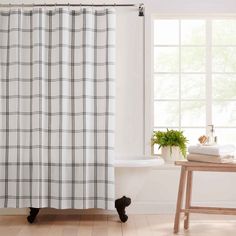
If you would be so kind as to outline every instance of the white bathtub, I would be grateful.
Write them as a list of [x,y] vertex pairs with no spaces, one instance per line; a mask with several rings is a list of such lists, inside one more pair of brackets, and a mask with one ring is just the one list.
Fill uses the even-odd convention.
[[117,157],[114,164],[115,166],[115,181],[116,183],[115,188],[116,194],[116,198],[120,198],[124,195],[131,198],[134,205],[137,199],[138,201],[139,196],[142,192],[143,187],[148,179],[152,169],[156,167],[164,164],[163,159],[155,157],[147,157],[143,156],[131,157],[122,157],[120,158]]

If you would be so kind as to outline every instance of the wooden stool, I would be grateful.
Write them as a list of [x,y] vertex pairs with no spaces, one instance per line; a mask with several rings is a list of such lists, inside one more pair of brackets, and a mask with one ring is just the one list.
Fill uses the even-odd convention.
[[[232,215],[236,215],[236,208],[227,208],[209,207],[191,206],[192,185],[193,171],[224,172],[236,172],[236,163],[221,164],[211,163],[195,162],[191,162],[184,160],[182,161],[175,161],[175,165],[181,166],[181,171],[179,183],[178,197],[177,202],[175,218],[174,227],[174,233],[178,233],[179,229],[180,215],[182,212],[185,214],[184,223],[184,229],[189,229],[189,213],[198,213],[213,214]],[[182,208],[183,198],[185,188],[186,186],[185,208]],[[186,183],[186,176],[187,178],[187,186]]]

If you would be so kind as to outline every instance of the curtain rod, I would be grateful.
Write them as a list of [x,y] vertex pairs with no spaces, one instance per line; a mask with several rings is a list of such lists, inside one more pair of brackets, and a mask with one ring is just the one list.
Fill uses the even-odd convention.
[[44,3],[46,4],[33,4],[35,3],[29,4],[23,4],[25,3],[19,4],[14,4],[8,3],[10,4],[0,4],[0,8],[3,7],[60,7],[64,6],[71,7],[89,7],[87,6],[94,7],[138,7],[139,12],[139,16],[144,16],[144,5],[143,3],[137,4],[115,4],[117,3],[111,4],[72,4],[68,3],[66,4],[60,3],[50,4]]
[[0,4],[0,7],[41,7],[46,6],[50,7],[61,6],[78,6],[78,7],[82,6],[101,7],[105,6],[122,7],[133,7],[142,5],[144,4],[115,4],[117,3],[111,4],[72,4],[68,3],[66,4],[62,3],[48,4],[47,3],[43,4],[33,4],[35,3],[29,4],[23,4],[25,3],[19,4],[14,4],[8,3],[10,4]]
[[94,7],[138,7],[139,16],[144,16],[144,5],[143,3],[137,4],[115,4],[117,3],[111,4],[71,4],[69,3],[65,4],[61,3],[57,4],[58,3],[52,4],[33,4],[35,3],[29,4],[23,4],[25,3],[19,4],[14,4],[8,3],[10,4],[0,4],[0,8],[3,7],[40,7],[60,7],[65,6],[70,7],[89,7],[87,6]]

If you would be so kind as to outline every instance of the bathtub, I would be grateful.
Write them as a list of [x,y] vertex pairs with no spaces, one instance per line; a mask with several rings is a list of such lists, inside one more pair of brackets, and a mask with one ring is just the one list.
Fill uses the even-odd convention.
[[142,193],[143,187],[147,182],[150,175],[152,169],[156,167],[164,164],[164,160],[160,158],[156,157],[139,156],[135,157],[125,157],[117,157],[114,164],[115,168],[115,195],[117,199],[125,195],[126,196],[132,198],[132,203],[131,208],[135,207],[135,203],[138,199],[140,194]]

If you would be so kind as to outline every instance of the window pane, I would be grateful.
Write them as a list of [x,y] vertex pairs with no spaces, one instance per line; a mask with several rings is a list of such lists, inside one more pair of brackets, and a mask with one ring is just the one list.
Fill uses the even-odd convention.
[[187,74],[189,75],[182,75],[181,78],[181,98],[184,99],[204,99],[205,97],[205,75]]
[[175,45],[179,44],[179,20],[155,20],[154,23],[154,44],[165,45]]
[[227,19],[229,20],[213,20],[212,22],[213,36],[213,44],[224,45],[228,44],[231,45],[236,45],[236,20],[231,20]]
[[205,39],[205,21],[203,20],[181,20],[181,44],[185,44],[200,45],[204,45],[206,40]]
[[182,46],[181,58],[182,62],[181,63],[181,68],[182,72],[205,72],[205,47],[191,47],[183,48]]
[[155,47],[154,52],[154,71],[157,72],[178,72],[179,70],[179,52],[178,47]]
[[154,126],[157,127],[169,127],[178,126],[179,120],[179,105],[178,101],[155,101],[154,104]]
[[236,72],[236,56],[235,58],[236,52],[236,47],[213,47],[212,49],[213,63],[212,68],[213,72]]
[[220,144],[232,144],[236,145],[236,129],[234,128],[216,128],[215,130],[215,134],[217,137],[217,143]]
[[236,126],[236,102],[234,101],[217,101],[213,102],[213,123],[214,125],[223,126]]
[[172,74],[168,75],[157,74],[154,78],[154,98],[157,99],[178,99],[179,95],[179,75]]
[[226,74],[223,74],[219,75],[213,75],[213,98],[216,99],[236,99],[236,74],[234,75]]
[[188,147],[190,145],[196,145],[198,142],[198,138],[206,133],[206,130],[203,128],[182,128],[183,132],[184,130],[184,135],[186,136],[188,140],[188,145],[187,143]]
[[181,102],[181,126],[193,126],[197,127],[200,126],[205,126],[205,119],[206,121],[205,114],[205,102],[195,101],[188,101],[184,102]]

